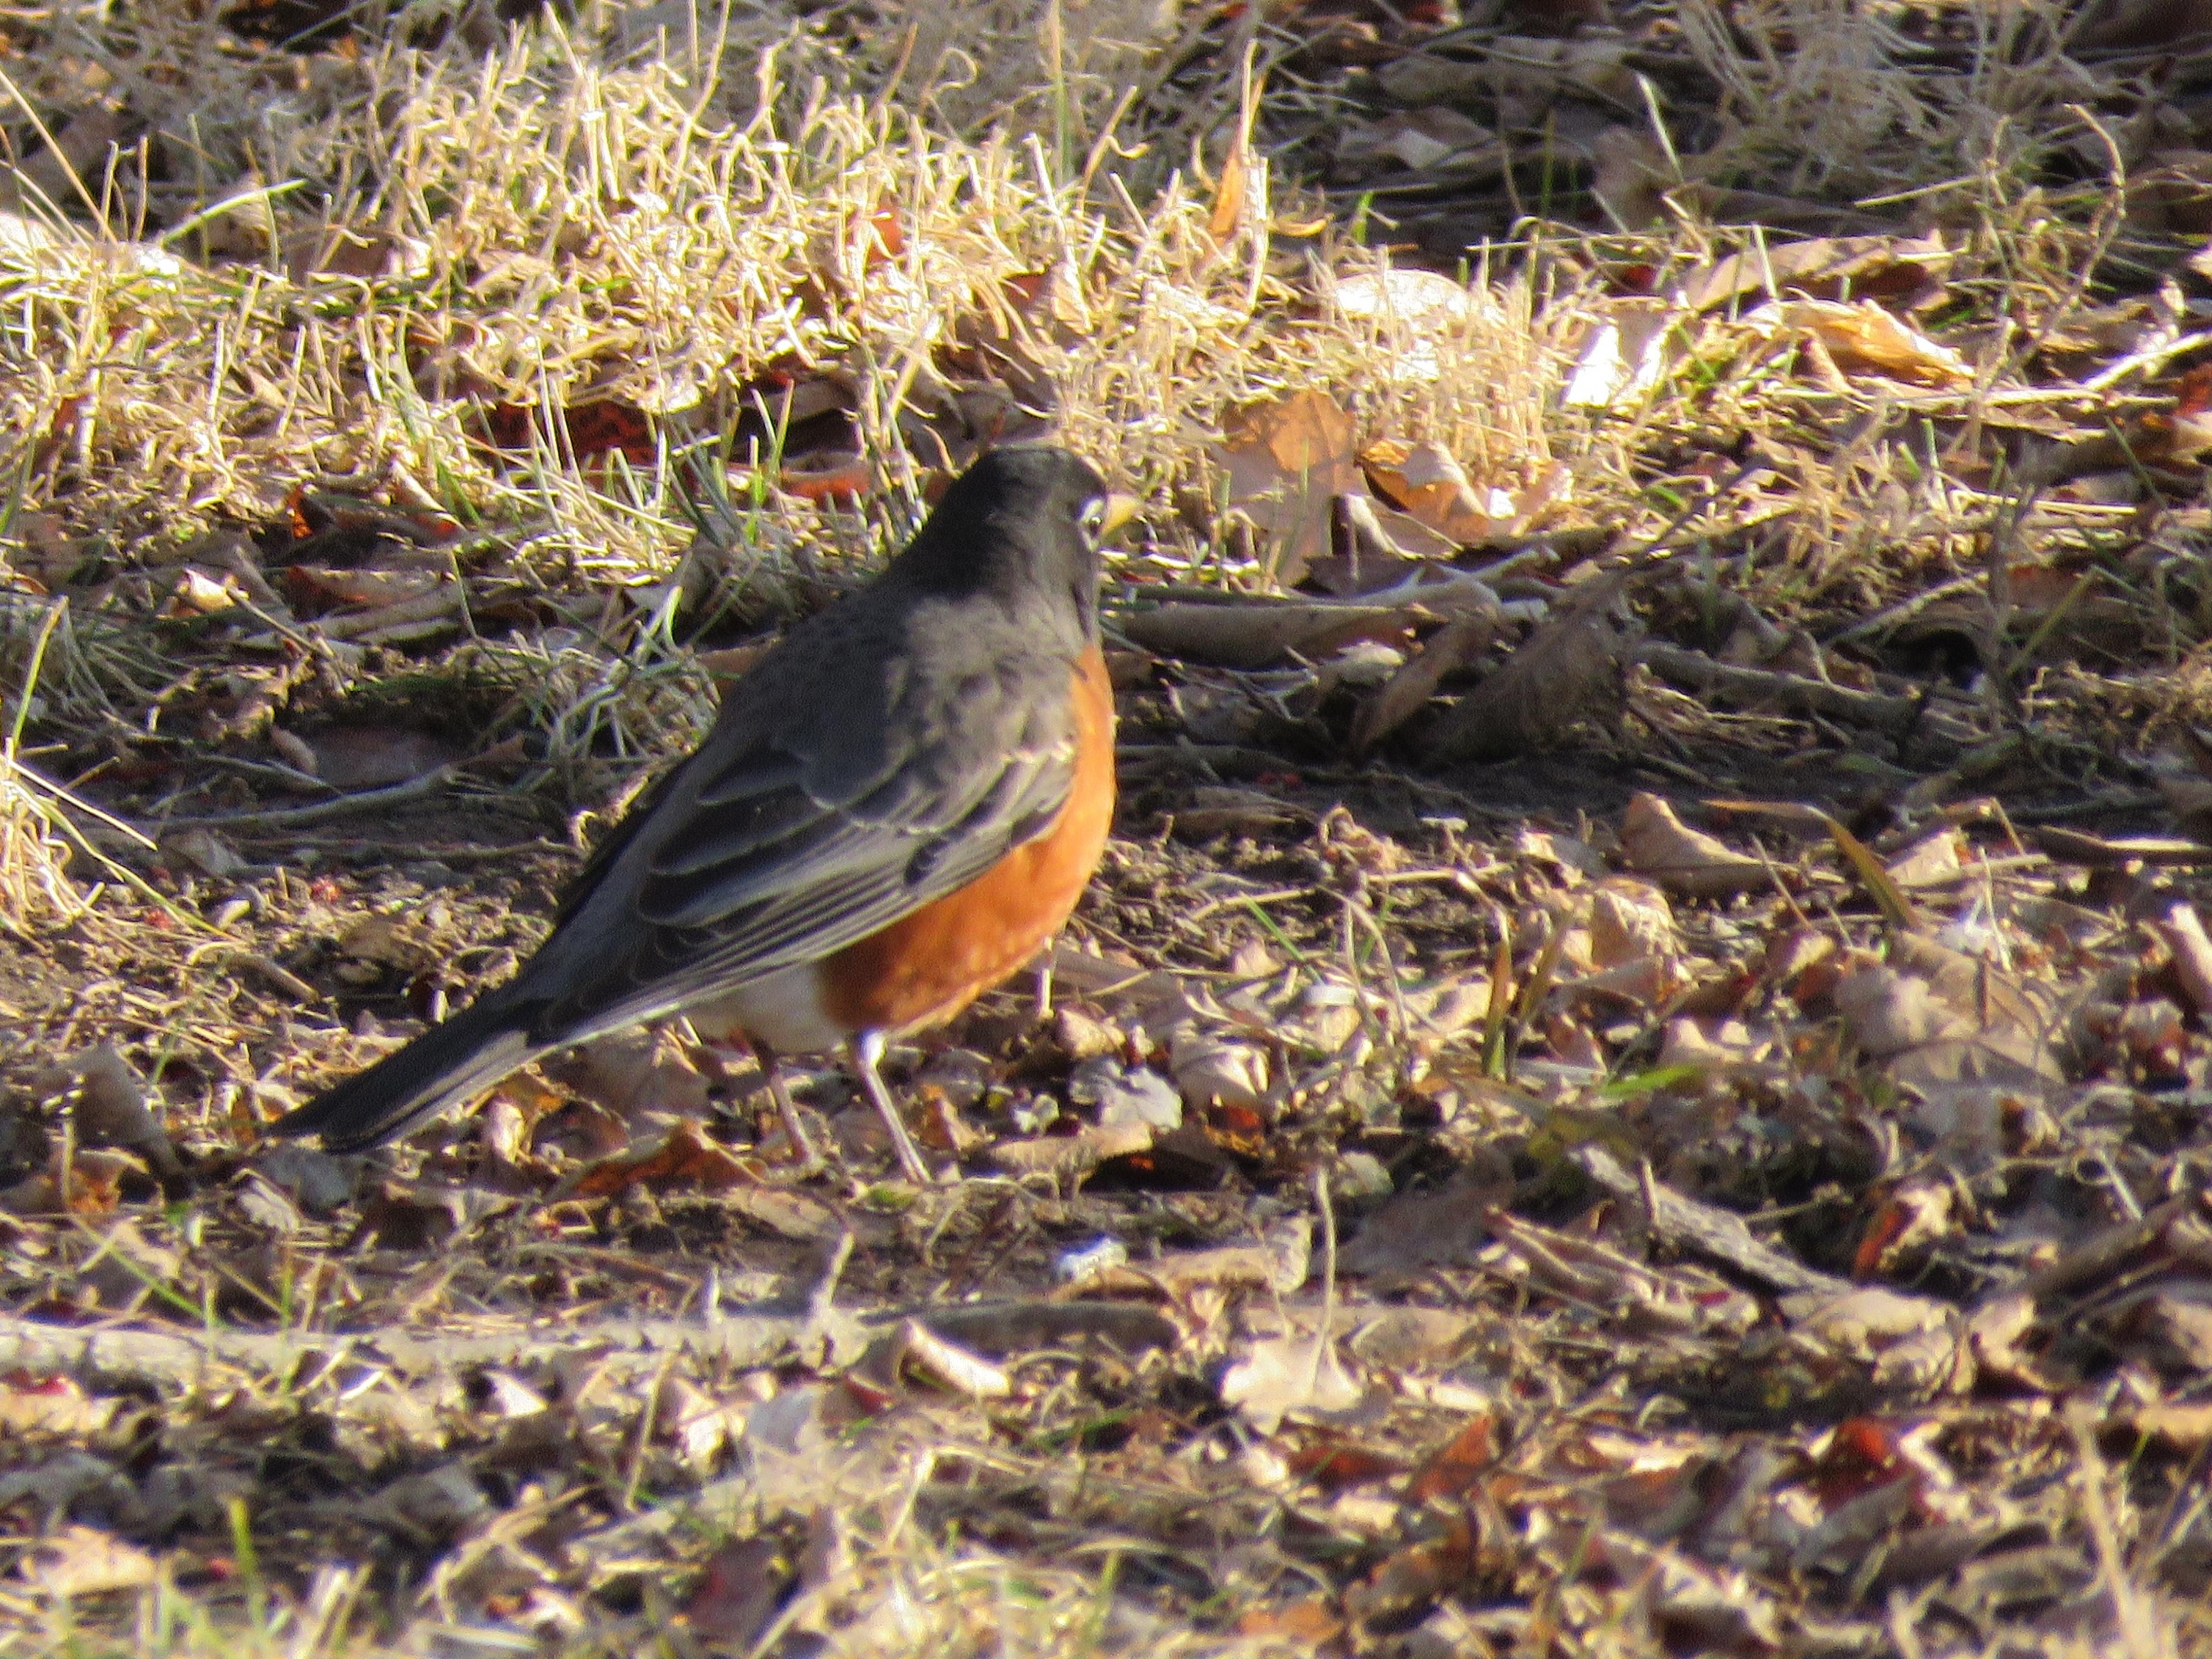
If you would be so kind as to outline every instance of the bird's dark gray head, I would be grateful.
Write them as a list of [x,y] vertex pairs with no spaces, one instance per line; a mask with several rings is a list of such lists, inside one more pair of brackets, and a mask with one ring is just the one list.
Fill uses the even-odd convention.
[[989,451],[951,483],[921,531],[893,562],[890,573],[928,592],[952,597],[988,592],[1004,599],[1013,611],[1025,611],[1041,600],[1054,608],[1071,601],[1085,639],[1096,639],[1100,542],[1108,530],[1111,499],[1103,478],[1091,464],[1069,451],[1048,446],[1024,446]]

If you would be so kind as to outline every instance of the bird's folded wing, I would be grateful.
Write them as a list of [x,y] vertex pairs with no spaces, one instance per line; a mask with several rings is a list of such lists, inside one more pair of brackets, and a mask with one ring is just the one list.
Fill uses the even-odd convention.
[[1067,799],[1076,765],[1072,715],[1063,688],[1056,696],[1003,696],[957,723],[959,750],[887,750],[872,777],[827,800],[806,764],[766,736],[751,743],[726,730],[615,831],[616,852],[587,866],[594,884],[632,894],[623,910],[611,916],[590,891],[570,896],[563,913],[593,935],[544,954],[545,968],[562,963],[539,1024],[546,1030],[600,1031],[673,1012],[715,991],[799,961],[817,960],[968,884],[1018,846],[1050,828]]

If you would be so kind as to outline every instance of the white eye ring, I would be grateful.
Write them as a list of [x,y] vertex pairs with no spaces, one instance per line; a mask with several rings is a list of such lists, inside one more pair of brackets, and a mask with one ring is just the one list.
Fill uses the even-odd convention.
[[1086,539],[1097,541],[1102,534],[1107,510],[1107,503],[1102,500],[1094,497],[1085,506],[1079,519],[1080,528]]

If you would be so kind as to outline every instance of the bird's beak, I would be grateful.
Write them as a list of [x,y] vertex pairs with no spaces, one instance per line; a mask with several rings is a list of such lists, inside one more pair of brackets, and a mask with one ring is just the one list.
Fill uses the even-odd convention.
[[1143,501],[1136,496],[1118,493],[1108,495],[1101,533],[1101,538],[1111,535],[1130,522],[1142,508]]

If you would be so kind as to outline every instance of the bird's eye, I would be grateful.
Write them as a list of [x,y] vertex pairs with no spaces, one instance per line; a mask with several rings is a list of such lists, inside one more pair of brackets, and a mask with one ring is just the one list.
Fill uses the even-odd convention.
[[1082,533],[1087,541],[1097,542],[1103,534],[1107,511],[1107,503],[1102,500],[1094,498],[1085,504],[1080,514],[1079,524]]

